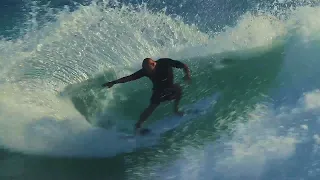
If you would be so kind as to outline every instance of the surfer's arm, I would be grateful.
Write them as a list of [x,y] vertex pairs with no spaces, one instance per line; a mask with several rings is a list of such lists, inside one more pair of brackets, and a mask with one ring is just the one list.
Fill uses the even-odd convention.
[[185,64],[183,64],[183,66],[184,72],[187,78],[190,79],[191,77],[190,76],[190,72],[189,67]]
[[183,69],[185,74],[188,78],[189,80],[190,78],[190,71],[188,66],[180,61],[171,59],[170,58],[166,58],[167,62],[173,67],[181,69]]
[[123,77],[114,81],[112,81],[113,84],[124,83],[138,79],[145,76],[145,75],[142,69],[128,76]]

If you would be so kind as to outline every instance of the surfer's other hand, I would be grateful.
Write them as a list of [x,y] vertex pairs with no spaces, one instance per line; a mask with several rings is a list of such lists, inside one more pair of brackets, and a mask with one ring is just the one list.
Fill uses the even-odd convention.
[[110,88],[115,84],[112,82],[108,82],[103,84],[102,83],[102,87],[106,87]]
[[185,75],[183,79],[187,82],[190,83],[191,83],[191,79],[189,75]]

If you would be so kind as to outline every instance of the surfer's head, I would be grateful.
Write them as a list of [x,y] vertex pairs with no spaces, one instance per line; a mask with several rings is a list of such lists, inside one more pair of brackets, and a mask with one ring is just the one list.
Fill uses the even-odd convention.
[[156,61],[152,60],[154,59],[149,58],[145,58],[142,63],[142,68],[148,72],[148,73],[152,73],[156,65]]

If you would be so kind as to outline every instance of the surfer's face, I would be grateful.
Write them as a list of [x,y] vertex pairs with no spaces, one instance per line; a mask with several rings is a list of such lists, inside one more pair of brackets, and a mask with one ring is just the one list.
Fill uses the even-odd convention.
[[144,61],[146,62],[143,63],[143,67],[148,73],[152,73],[154,71],[156,64],[156,62],[150,58]]

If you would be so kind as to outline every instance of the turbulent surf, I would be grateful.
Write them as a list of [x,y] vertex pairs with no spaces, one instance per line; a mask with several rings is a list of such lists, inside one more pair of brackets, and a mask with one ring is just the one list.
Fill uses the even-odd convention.
[[[81,1],[70,3],[54,1],[46,3],[36,1],[20,4],[5,2],[3,14],[12,17],[14,22],[3,21],[1,32],[0,50],[0,141],[2,156],[10,160],[40,163],[38,171],[50,172],[42,165],[52,163],[52,175],[77,180],[82,171],[91,172],[91,168],[81,169],[81,164],[96,167],[105,166],[107,170],[98,168],[90,178],[97,179],[248,179],[315,179],[319,174],[319,101],[320,97],[318,76],[320,9],[318,1],[261,1],[246,3],[216,0],[175,2],[171,1],[140,1]],[[183,72],[176,69],[175,81],[181,83],[184,93],[181,106],[190,106],[219,92],[219,99],[202,114],[157,137],[138,141],[119,139],[119,134],[131,131],[141,112],[149,103],[152,84],[146,78],[115,86],[110,89],[102,88],[101,84],[132,73],[139,69],[145,57],[159,58],[166,57],[179,60],[189,65],[193,82],[189,85],[182,82]],[[172,103],[163,103],[145,124],[151,125],[172,116]],[[29,178],[42,179],[41,173],[26,173]],[[80,166],[65,165],[67,157]],[[21,174],[8,171],[12,176],[18,178]],[[24,172],[35,171],[30,167],[25,167]],[[12,8],[22,6],[17,14],[10,14],[19,10]],[[8,161],[6,167],[16,166]],[[64,164],[65,170],[59,168]],[[19,173],[22,168],[17,166]]]

